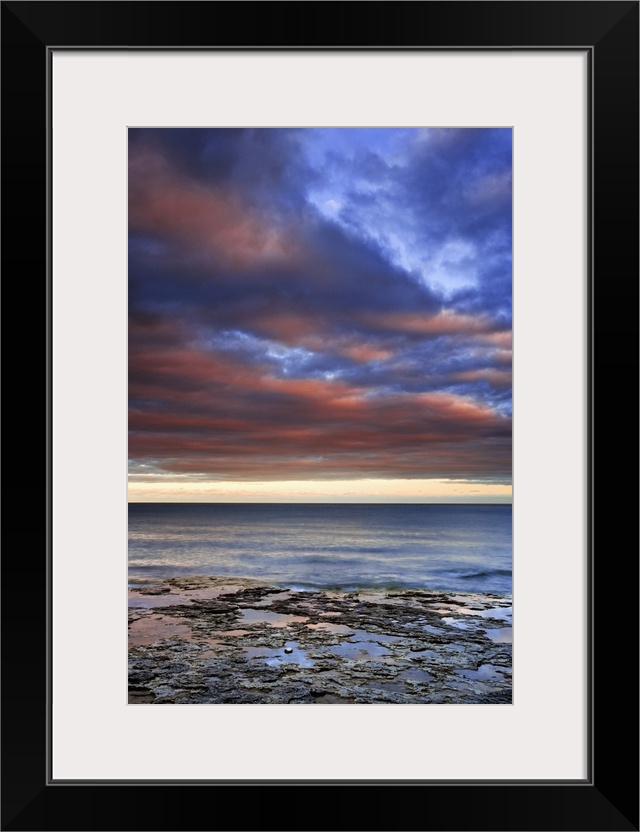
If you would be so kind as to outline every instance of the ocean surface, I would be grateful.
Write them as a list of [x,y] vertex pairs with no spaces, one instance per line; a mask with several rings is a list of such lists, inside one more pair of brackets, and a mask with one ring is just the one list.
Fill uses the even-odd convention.
[[129,503],[129,579],[149,579],[201,575],[240,576],[259,579],[292,588],[317,589],[417,588],[510,594],[512,589],[512,505],[368,504],[364,505],[290,504],[157,504]]

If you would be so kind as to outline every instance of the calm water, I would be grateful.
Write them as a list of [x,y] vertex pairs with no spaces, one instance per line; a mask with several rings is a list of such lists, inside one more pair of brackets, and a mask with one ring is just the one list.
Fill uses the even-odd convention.
[[292,587],[317,588],[417,587],[461,591],[511,593],[512,543],[512,511],[510,505],[333,505],[261,504],[129,504],[129,578],[159,578],[194,575],[247,576]]

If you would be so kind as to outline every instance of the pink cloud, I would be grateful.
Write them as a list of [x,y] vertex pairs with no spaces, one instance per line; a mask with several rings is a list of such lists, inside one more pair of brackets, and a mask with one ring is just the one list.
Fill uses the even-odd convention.
[[256,265],[277,261],[291,261],[300,256],[299,245],[279,226],[240,201],[230,190],[217,186],[205,185],[182,179],[172,170],[161,155],[147,151],[143,154],[132,151],[130,158],[129,223],[130,230],[167,235],[188,244],[227,262],[234,267],[246,269]]

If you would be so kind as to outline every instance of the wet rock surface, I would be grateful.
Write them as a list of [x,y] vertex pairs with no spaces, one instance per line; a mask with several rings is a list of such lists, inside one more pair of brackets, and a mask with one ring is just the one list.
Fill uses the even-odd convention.
[[317,592],[286,590],[247,579],[193,578],[136,584],[130,591],[129,628],[129,703],[183,703],[323,704],[328,703],[426,703],[503,704],[512,702],[511,599],[505,596],[414,590],[363,592]]

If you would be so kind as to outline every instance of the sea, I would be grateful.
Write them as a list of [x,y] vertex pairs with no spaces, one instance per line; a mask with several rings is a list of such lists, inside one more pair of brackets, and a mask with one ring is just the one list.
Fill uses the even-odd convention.
[[259,579],[288,588],[309,590],[332,589],[343,591],[416,588],[461,592],[512,594],[512,506],[505,504],[241,504],[129,503],[128,550],[129,579],[133,581],[209,575]]

